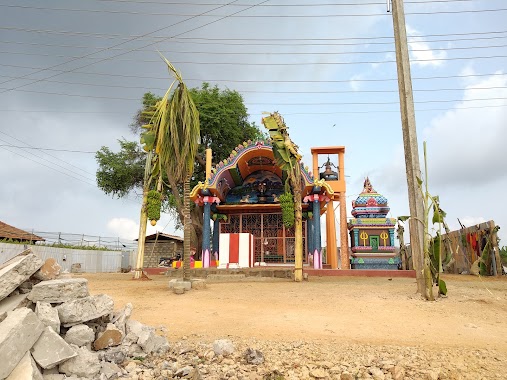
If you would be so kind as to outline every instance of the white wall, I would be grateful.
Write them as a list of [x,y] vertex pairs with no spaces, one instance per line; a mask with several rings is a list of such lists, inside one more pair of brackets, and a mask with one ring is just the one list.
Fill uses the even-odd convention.
[[122,257],[122,253],[131,256],[135,256],[135,251],[113,251],[91,250],[85,250],[61,248],[46,246],[0,243],[0,264],[1,264],[25,250],[27,248],[29,248],[42,259],[54,258],[61,265],[63,269],[70,272],[71,265],[75,263],[81,263],[81,271],[94,273],[97,272],[119,272],[121,268]]

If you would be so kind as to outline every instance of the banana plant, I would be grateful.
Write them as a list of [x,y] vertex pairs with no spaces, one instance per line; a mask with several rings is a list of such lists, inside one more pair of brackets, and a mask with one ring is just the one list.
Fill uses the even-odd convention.
[[287,176],[285,184],[285,193],[288,200],[289,194],[293,198],[294,206],[293,215],[294,213],[295,241],[295,281],[299,282],[303,280],[302,270],[303,262],[303,243],[302,220],[301,182],[302,178],[300,161],[302,156],[298,151],[298,146],[293,143],[289,136],[288,129],[282,117],[278,112],[274,112],[263,118],[262,123],[268,130],[272,143],[274,157],[277,164]]

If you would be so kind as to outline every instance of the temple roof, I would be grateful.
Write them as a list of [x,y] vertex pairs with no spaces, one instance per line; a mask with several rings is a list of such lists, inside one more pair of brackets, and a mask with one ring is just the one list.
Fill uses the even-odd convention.
[[362,191],[356,199],[356,200],[352,202],[352,208],[351,214],[357,218],[385,218],[390,209],[388,206],[388,200],[382,195],[375,191],[368,177],[366,177]]
[[[284,175],[282,171],[276,164],[270,140],[266,141],[246,142],[237,146],[228,157],[220,161],[212,168],[210,177],[206,182],[197,184],[190,194],[190,198],[195,202],[202,196],[212,196],[218,198],[221,204],[226,203],[232,204],[237,203],[256,203],[255,201],[249,202],[249,198],[241,188],[254,188],[265,182],[272,187],[267,194],[271,202],[276,202],[276,196],[283,192]],[[306,196],[312,191],[314,184],[314,178],[305,166],[301,163],[302,183],[302,197]],[[323,191],[328,191],[331,195],[333,191],[326,183]]]

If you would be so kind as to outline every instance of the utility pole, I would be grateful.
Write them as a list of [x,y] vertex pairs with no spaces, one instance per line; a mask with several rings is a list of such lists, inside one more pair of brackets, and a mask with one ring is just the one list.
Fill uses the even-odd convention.
[[409,55],[407,41],[403,0],[392,0],[392,10],[396,56],[403,138],[408,189],[408,194],[410,213],[409,225],[410,231],[410,243],[414,268],[416,272],[417,286],[417,291],[425,296],[425,281],[423,273],[424,263],[424,253],[423,249],[424,235],[424,210],[422,194],[419,187],[419,180],[421,176],[418,149],[413,96],[410,69]]

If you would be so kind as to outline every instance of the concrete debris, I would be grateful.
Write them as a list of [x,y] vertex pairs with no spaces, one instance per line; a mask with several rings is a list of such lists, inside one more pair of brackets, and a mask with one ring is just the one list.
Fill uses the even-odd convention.
[[98,354],[90,351],[85,347],[76,347],[75,350],[78,355],[70,359],[59,365],[60,372],[68,376],[73,376],[83,377],[89,379],[93,379],[99,372],[101,368],[100,362],[98,358]]
[[60,321],[57,309],[52,307],[50,303],[38,301],[36,305],[35,312],[40,321],[44,323],[47,326],[51,327],[56,333],[60,333]]
[[[123,367],[132,359],[154,358],[167,352],[170,348],[166,338],[157,334],[156,330],[139,322],[130,320],[133,308],[132,304],[128,303],[121,310],[114,312],[114,303],[111,297],[103,294],[97,295],[89,295],[87,279],[81,278],[73,278],[60,273],[61,269],[55,259],[49,259],[44,262],[29,250],[0,266],[0,379],[17,380],[33,379],[40,380],[112,380],[125,377],[128,373]],[[142,379],[155,379],[154,369]],[[172,375],[177,369],[164,373]]]
[[61,303],[89,296],[88,285],[88,281],[83,278],[70,278],[68,279],[60,279],[41,282],[33,287],[31,292],[28,297],[28,298],[34,302],[42,301],[52,303]]
[[17,365],[26,353],[31,348],[41,335],[45,327],[43,323],[39,321],[35,313],[31,310],[27,308],[21,308],[10,312],[5,319],[0,325],[0,379],[7,377]]
[[33,346],[31,350],[32,355],[36,362],[44,369],[50,369],[55,367],[59,364],[77,355],[74,349],[56,332],[50,327],[46,327],[46,328],[37,341]]
[[111,321],[123,334],[124,335],[126,335],[126,323],[129,319],[132,313],[133,307],[132,303],[127,303],[124,308],[119,311],[120,312],[115,313]]
[[82,324],[76,325],[71,327],[67,332],[64,339],[67,343],[75,345],[79,347],[86,346],[90,346],[91,348],[91,344],[95,339],[95,334],[93,329],[86,325]]
[[0,300],[4,299],[20,285],[27,280],[42,266],[43,262],[39,257],[32,253],[19,255],[10,260],[0,270]]
[[18,308],[23,307],[27,307],[32,303],[27,298],[27,294],[20,294],[16,295],[12,295],[0,301],[0,323],[7,317],[7,313]]
[[222,339],[220,340],[215,340],[213,344],[213,348],[215,355],[221,355],[225,357],[230,355],[234,353],[235,349],[233,344],[230,340],[226,339]]
[[43,380],[43,376],[40,371],[32,357],[30,352],[26,352],[26,353],[14,369],[7,378],[6,380]]
[[98,334],[98,336],[93,345],[95,350],[101,350],[109,347],[117,346],[122,342],[124,335],[113,323],[109,323],[106,328],[104,332]]
[[105,294],[101,294],[77,299],[63,303],[57,307],[61,323],[65,326],[70,326],[93,320],[112,313],[113,312],[114,302],[112,298]]
[[245,352],[244,356],[247,363],[250,364],[255,365],[259,365],[263,363],[264,361],[264,357],[261,351],[249,348],[245,351]]
[[54,258],[48,258],[39,270],[39,271],[34,274],[35,278],[43,281],[52,280],[56,279],[60,274],[62,268]]
[[206,287],[206,281],[203,279],[191,279],[191,288],[196,290],[205,289]]

